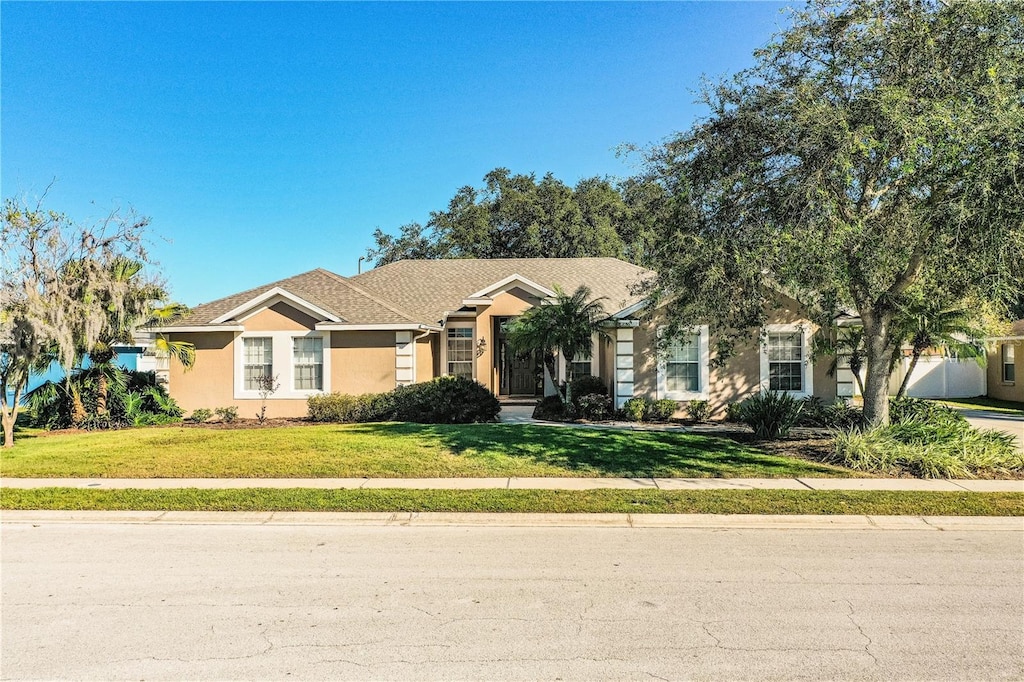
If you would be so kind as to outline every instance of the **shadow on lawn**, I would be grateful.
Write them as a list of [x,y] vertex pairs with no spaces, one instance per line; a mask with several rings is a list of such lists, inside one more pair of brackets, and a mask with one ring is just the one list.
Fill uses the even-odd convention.
[[387,436],[420,436],[446,448],[456,455],[468,454],[485,458],[490,454],[501,454],[561,468],[574,474],[625,477],[760,477],[836,474],[837,468],[799,459],[766,454],[731,440],[694,434],[580,429],[508,424],[428,425],[404,423],[372,423],[348,427],[351,431]]

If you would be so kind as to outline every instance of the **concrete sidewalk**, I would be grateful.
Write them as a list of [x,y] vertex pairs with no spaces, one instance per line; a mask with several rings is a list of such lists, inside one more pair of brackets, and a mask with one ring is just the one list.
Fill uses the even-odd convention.
[[842,490],[981,492],[1024,492],[1024,480],[964,480],[857,478],[785,478],[763,479],[745,478],[735,479],[713,478],[502,478],[224,478],[158,478],[144,479],[88,478],[0,478],[0,488],[28,488],[61,487],[99,489],[170,489],[193,488],[209,489],[286,488],[335,489],[438,489],[442,490],[509,489],[523,490],[532,489],[572,490],[616,489],[700,490],[747,489]]

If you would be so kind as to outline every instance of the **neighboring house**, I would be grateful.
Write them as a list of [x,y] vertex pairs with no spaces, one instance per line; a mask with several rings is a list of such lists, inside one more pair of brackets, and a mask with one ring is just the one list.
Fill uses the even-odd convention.
[[1008,336],[987,338],[988,346],[987,360],[988,374],[988,388],[987,395],[992,398],[1011,401],[1024,402],[1024,372],[1021,367],[1024,363],[1024,320],[1018,320],[1012,324]]
[[590,358],[576,358],[575,375],[592,374],[604,380],[619,407],[632,396],[678,400],[709,399],[717,409],[769,387],[801,397],[815,395],[828,402],[836,397],[836,379],[827,375],[828,361],[810,364],[811,335],[817,330],[794,300],[779,296],[777,307],[769,312],[770,323],[721,369],[710,367],[711,341],[706,324],[667,345],[667,352],[657,352],[663,319],[658,313],[644,320],[644,303],[635,286],[655,273],[614,258],[581,258],[575,259],[403,260],[348,278],[318,269],[201,305],[161,331],[173,339],[194,343],[197,363],[190,372],[172,360],[169,376],[170,393],[186,411],[237,404],[245,417],[259,410],[258,378],[274,375],[281,386],[268,401],[268,412],[276,416],[305,416],[308,396],[325,392],[357,393],[378,392],[444,375],[463,375],[477,380],[500,397],[537,396],[554,393],[554,382],[564,379],[564,361],[559,358],[558,377],[549,377],[536,357],[517,358],[508,350],[502,326],[510,319],[554,296],[556,286],[570,293],[585,283],[605,306],[609,339],[595,338]]

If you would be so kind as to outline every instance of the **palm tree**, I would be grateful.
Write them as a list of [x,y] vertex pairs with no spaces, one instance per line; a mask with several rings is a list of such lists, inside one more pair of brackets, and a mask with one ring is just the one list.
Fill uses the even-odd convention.
[[[169,299],[169,293],[158,282],[141,280],[140,275],[144,265],[139,261],[124,257],[114,259],[108,266],[111,284],[107,289],[94,295],[105,312],[102,330],[97,341],[87,348],[80,348],[78,366],[83,357],[88,357],[91,365],[99,369],[96,375],[96,414],[106,414],[110,375],[117,357],[116,346],[134,344],[134,333],[141,327],[155,327],[188,311],[187,307],[179,303],[160,304]],[[195,349],[192,343],[173,341],[157,332],[154,343],[157,351],[167,352],[178,359],[184,367],[191,368],[195,361]]]
[[976,358],[983,363],[985,356],[984,346],[977,340],[986,337],[986,332],[977,325],[977,310],[964,307],[946,307],[941,301],[921,300],[902,307],[898,315],[895,330],[904,343],[909,343],[912,348],[911,362],[895,397],[900,398],[905,394],[911,377],[921,355],[929,348],[941,348],[946,352],[962,358]]
[[555,358],[556,351],[563,356],[566,368],[566,381],[563,402],[570,405],[572,399],[570,386],[574,376],[572,365],[574,358],[591,349],[593,335],[608,336],[599,324],[607,317],[600,299],[591,300],[592,291],[582,284],[571,296],[555,286],[555,300],[530,309],[510,323],[507,329],[508,342],[514,352],[521,355],[540,350],[545,365],[553,381],[557,381]]
[[830,376],[834,376],[838,369],[839,358],[846,358],[859,392],[863,397],[864,393],[863,381],[860,374],[864,364],[865,355],[864,338],[864,332],[862,327],[845,327],[837,329],[832,335],[819,336],[815,341],[815,353],[834,356],[831,365],[826,372]]

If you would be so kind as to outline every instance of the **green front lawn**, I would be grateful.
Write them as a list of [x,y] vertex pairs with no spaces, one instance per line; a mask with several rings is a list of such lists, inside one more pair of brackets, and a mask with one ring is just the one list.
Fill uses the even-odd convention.
[[1024,403],[1001,400],[982,396],[982,397],[958,399],[947,399],[937,400],[935,401],[954,408],[965,409],[981,409],[1000,413],[1013,414],[1024,416]]
[[559,491],[555,490],[433,490],[382,489],[372,490],[256,489],[95,490],[63,488],[3,489],[0,498],[1,509],[114,510],[421,512],[638,513],[734,514],[847,514],[937,516],[1024,516],[1024,493],[998,493],[887,491],[702,490],[698,491],[624,490]]
[[847,469],[792,457],[767,454],[749,446],[726,439],[691,434],[582,429],[508,424],[434,425],[389,423],[381,424],[319,425],[225,430],[183,427],[165,427],[106,432],[24,436],[0,456],[0,475],[7,477],[103,477],[107,478],[268,477],[549,477],[572,476],[597,477],[839,477],[855,475]]

